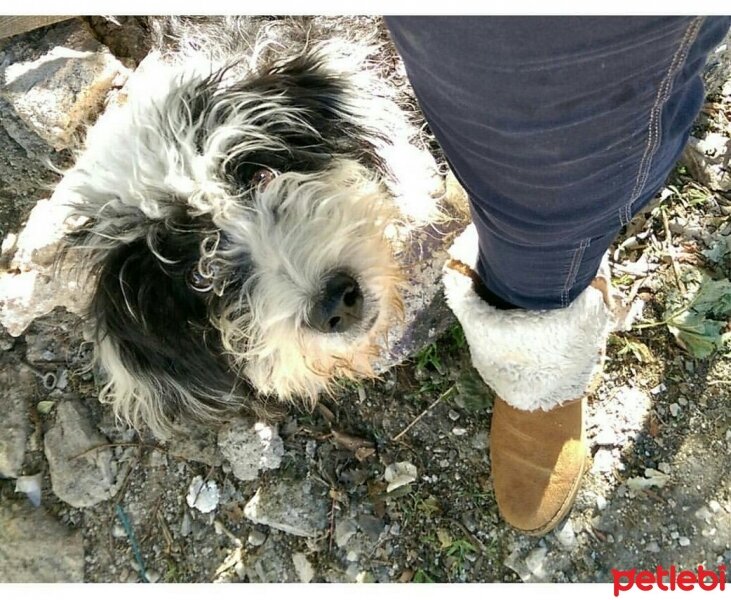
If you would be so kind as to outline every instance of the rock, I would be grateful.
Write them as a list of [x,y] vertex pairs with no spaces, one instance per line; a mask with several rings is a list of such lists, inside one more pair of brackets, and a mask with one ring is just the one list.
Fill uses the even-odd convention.
[[660,547],[656,541],[650,541],[645,548],[646,552],[656,553],[660,551]]
[[62,306],[79,315],[87,304],[88,294],[80,280],[62,267],[55,275],[53,269],[53,259],[59,247],[59,243],[69,226],[65,222],[69,214],[69,206],[72,196],[63,185],[59,185],[50,200],[40,200],[31,212],[26,226],[19,236],[16,250],[11,262],[9,271],[0,273],[0,322],[12,336],[19,336],[34,319],[49,313],[57,306]]
[[529,553],[525,560],[525,563],[527,567],[534,576],[540,580],[544,580],[548,577],[545,568],[548,549],[545,547],[537,547]]
[[181,522],[180,529],[180,533],[182,537],[187,537],[192,531],[192,521],[189,512],[185,511]]
[[327,516],[329,505],[327,497],[327,490],[316,487],[311,479],[298,481],[282,478],[277,478],[259,488],[254,496],[245,506],[244,515],[255,523],[266,525],[293,535],[304,537],[312,537],[317,535],[328,526]]
[[670,476],[666,474],[656,470],[648,468],[649,469],[645,469],[645,477],[637,477],[629,478],[626,483],[630,490],[637,492],[643,490],[653,487],[662,488],[668,483]]
[[3,391],[3,396],[0,402],[2,418],[0,418],[0,478],[14,478],[18,476],[23,463],[29,428],[27,412],[29,402],[33,395],[36,388],[35,377],[27,367],[22,366],[16,370],[12,371],[8,369],[0,370],[0,387]]
[[25,493],[28,499],[34,507],[39,507],[41,504],[41,496],[42,476],[41,472],[34,475],[18,477],[16,481],[15,492]]
[[[447,176],[444,189],[433,189],[432,196],[443,196],[442,219],[424,207],[429,204],[429,195],[422,195],[410,203],[400,203],[399,208],[407,221],[414,220],[417,224],[412,227],[401,228],[394,232],[391,239],[394,244],[396,261],[402,267],[406,282],[401,293],[404,307],[404,318],[389,331],[387,348],[378,358],[374,366],[376,373],[381,374],[403,361],[414,353],[439,337],[454,321],[454,316],[446,304],[441,279],[443,265],[448,257],[447,251],[454,239],[470,222],[466,194],[451,172]],[[421,218],[426,211],[428,217]]]
[[680,406],[676,403],[672,403],[669,407],[669,411],[672,417],[677,417],[680,412]]
[[26,501],[17,502],[4,499],[0,504],[0,581],[7,583],[29,583],[84,582],[84,558],[83,537],[80,531],[71,531],[64,527],[43,509],[31,508]]
[[372,542],[376,542],[384,531],[385,527],[385,524],[383,520],[371,515],[363,514],[358,517],[357,522],[361,530],[369,537]]
[[690,540],[689,538],[684,536],[680,536],[678,539],[679,546],[686,547],[690,545]]
[[303,553],[294,553],[292,556],[292,560],[296,572],[301,583],[309,583],[314,578],[315,572],[312,566]]
[[400,462],[387,465],[385,472],[385,478],[388,483],[387,489],[387,493],[416,481],[418,475],[416,466],[409,462]]
[[563,524],[554,530],[554,536],[561,546],[566,550],[570,550],[576,547],[577,541],[575,533],[571,522],[568,518]]
[[711,500],[709,503],[709,507],[713,514],[717,513],[721,510],[721,506],[719,502],[715,500]]
[[208,481],[204,482],[202,476],[196,476],[191,483],[186,498],[187,503],[191,508],[195,508],[202,513],[208,513],[213,511],[217,508],[220,498],[220,493],[216,481]]
[[601,448],[603,449],[598,450],[594,456],[591,468],[591,473],[602,473],[604,474],[611,473],[615,467],[615,460],[612,451],[607,449]]
[[706,95],[712,95],[720,92],[725,95],[731,95],[731,91],[726,91],[731,81],[731,30],[722,43],[715,49],[709,55],[703,75],[705,86]]
[[711,511],[708,507],[703,506],[694,513],[694,515],[697,519],[702,520],[709,523],[713,513]]
[[118,485],[115,481],[117,471],[112,448],[91,449],[109,443],[92,425],[85,408],[79,401],[67,401],[59,404],[56,411],[56,422],[46,434],[44,439],[45,453],[48,461],[53,492],[63,501],[77,508],[88,507],[109,499],[116,493]]
[[[113,86],[120,86],[126,78],[127,70],[106,48],[96,40],[87,26],[79,20],[71,20],[45,29],[42,36],[32,35],[16,38],[3,48],[4,59],[0,68],[0,96],[12,110],[17,119],[32,133],[55,150],[69,149],[73,145],[75,132],[82,124],[90,122],[103,107],[105,96]],[[20,134],[15,140],[25,147],[28,143],[35,147],[39,141]]]
[[276,428],[260,422],[254,423],[248,420],[239,419],[223,427],[218,433],[218,446],[223,456],[230,462],[233,473],[240,480],[249,481],[257,478],[260,470],[270,470],[279,468],[284,452],[283,443],[277,432]]
[[357,524],[351,519],[341,519],[336,524],[334,534],[335,542],[338,548],[343,548],[357,531]]
[[731,159],[731,139],[727,136],[719,133],[711,132],[702,139],[691,136],[686,147],[681,159],[693,177],[700,183],[715,191],[728,192],[731,188],[731,171],[728,166]]
[[[62,163],[55,151],[74,146],[79,126],[91,122],[103,105],[105,97],[112,87],[121,85],[128,71],[92,34],[81,20],[71,20],[40,31],[17,37],[3,47],[0,55],[0,152],[8,166],[0,165],[0,179],[3,189],[13,190],[10,198],[0,189],[0,203],[20,207],[20,201],[36,200],[38,191],[47,189],[50,173],[45,165],[50,155],[56,165]],[[85,306],[88,295],[81,287],[78,280],[63,269],[54,277],[51,267],[60,240],[69,227],[65,223],[74,194],[69,190],[68,182],[62,180],[51,198],[39,201],[28,218],[27,224],[16,240],[13,256],[3,256],[3,261],[10,261],[10,269],[0,274],[0,321],[14,337],[20,335],[32,320],[60,306],[78,314]],[[0,228],[14,227],[20,222],[20,215],[9,215],[9,221],[0,223]]]
[[261,546],[265,542],[267,538],[266,534],[258,530],[254,529],[249,534],[247,540],[248,544],[255,547]]

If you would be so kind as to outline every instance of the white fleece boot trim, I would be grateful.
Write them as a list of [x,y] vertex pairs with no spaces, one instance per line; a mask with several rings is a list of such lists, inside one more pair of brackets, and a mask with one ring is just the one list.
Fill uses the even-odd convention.
[[[586,288],[567,308],[552,310],[497,310],[476,295],[471,278],[449,267],[445,268],[443,278],[447,303],[460,321],[470,349],[473,364],[484,380],[505,402],[520,410],[549,410],[566,402],[581,398],[602,369],[606,340],[609,333],[619,323],[613,307],[616,296],[611,295],[608,264],[604,264],[597,277],[604,279],[607,302],[604,293],[595,287]],[[477,233],[471,224],[456,240],[450,251],[452,258],[474,269],[477,258]]]

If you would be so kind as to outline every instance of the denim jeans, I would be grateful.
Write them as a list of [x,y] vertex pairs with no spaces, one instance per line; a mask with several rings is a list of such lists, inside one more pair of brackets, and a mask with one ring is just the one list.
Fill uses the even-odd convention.
[[657,193],[681,153],[705,95],[700,75],[709,52],[723,40],[731,19],[723,17],[392,17],[385,19],[424,113],[455,174],[470,196],[472,216],[479,235],[478,273],[488,289],[508,306],[530,309],[553,309],[568,306],[591,282],[605,253],[623,226]]

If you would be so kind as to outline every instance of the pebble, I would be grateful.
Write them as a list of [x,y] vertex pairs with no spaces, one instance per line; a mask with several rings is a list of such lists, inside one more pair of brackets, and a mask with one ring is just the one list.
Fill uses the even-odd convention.
[[565,523],[554,531],[554,535],[557,540],[564,549],[570,550],[577,546],[577,541],[573,526],[570,520],[566,520]]
[[16,479],[15,492],[25,493],[32,505],[37,508],[41,505],[41,491],[42,477],[41,473],[36,473],[38,474],[27,476],[21,476]]
[[453,435],[458,436],[463,436],[467,434],[467,430],[463,428],[453,428],[452,433]]
[[183,537],[187,537],[191,533],[192,529],[192,523],[191,519],[190,514],[186,511],[183,516],[180,529],[180,532]]
[[704,521],[709,522],[712,516],[712,512],[709,508],[704,506],[699,509],[695,512],[695,517]]
[[359,517],[357,521],[360,528],[373,542],[377,541],[385,528],[385,524],[384,521],[374,516],[364,514]]
[[127,534],[123,526],[119,523],[115,523],[112,529],[112,536],[117,539],[126,538]]
[[614,458],[611,450],[603,448],[597,451],[593,459],[591,470],[592,473],[609,473],[613,470],[614,464]]
[[150,583],[155,583],[159,581],[161,577],[160,573],[158,571],[154,570],[150,570],[145,573],[147,581]]
[[711,500],[709,503],[709,507],[710,509],[713,513],[717,513],[720,511],[721,507],[719,503],[715,500]]
[[334,534],[335,543],[340,548],[344,547],[350,539],[357,531],[357,524],[351,519],[344,519],[338,521],[335,527]]
[[213,511],[217,508],[220,498],[220,494],[217,483],[213,481],[204,482],[202,476],[196,476],[191,483],[186,498],[187,503],[191,508],[195,508],[203,513],[209,513]]
[[459,420],[460,416],[461,415],[457,412],[453,410],[450,410],[448,414],[449,418],[453,421],[455,421]]
[[266,534],[258,530],[254,529],[248,534],[247,540],[248,544],[255,547],[261,546],[265,542],[267,538]]
[[656,553],[660,551],[660,547],[656,541],[651,541],[653,542],[648,543],[645,549],[647,552]]
[[678,542],[680,546],[686,547],[690,545],[690,539],[684,536],[682,536],[678,538]]
[[669,410],[670,414],[674,417],[677,417],[680,412],[680,406],[676,403],[674,403],[669,406]]
[[670,474],[671,472],[671,467],[669,463],[665,462],[661,462],[659,463],[658,464],[658,470],[666,474]]
[[385,479],[388,484],[386,492],[389,493],[396,489],[409,484],[417,480],[418,474],[416,466],[409,462],[399,462],[388,465],[385,470]]
[[303,553],[294,553],[292,556],[292,561],[298,577],[301,583],[309,583],[314,578],[315,572],[311,564]]
[[541,579],[546,576],[545,567],[545,562],[548,551],[547,547],[538,547],[529,553],[525,560],[526,565],[532,574]]
[[602,496],[597,496],[596,501],[597,510],[602,511],[606,508],[607,504],[607,499]]

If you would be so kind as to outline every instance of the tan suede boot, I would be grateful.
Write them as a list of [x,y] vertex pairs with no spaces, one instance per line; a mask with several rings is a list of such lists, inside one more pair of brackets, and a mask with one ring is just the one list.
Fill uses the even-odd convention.
[[587,453],[583,415],[585,400],[570,402],[549,411],[524,411],[516,409],[498,398],[494,404],[490,437],[490,453],[494,486],[497,504],[502,516],[510,525],[526,534],[540,536],[553,529],[570,510],[580,486]]
[[469,346],[473,364],[485,382],[494,389],[498,397],[494,406],[490,443],[493,481],[499,509],[505,520],[517,529],[530,535],[542,535],[553,529],[570,510],[581,482],[587,453],[584,429],[585,397],[600,380],[607,336],[612,329],[627,328],[641,305],[630,311],[616,302],[611,292],[608,265],[604,265],[593,284],[566,308],[548,311],[498,310],[483,301],[476,291],[480,284],[474,269],[477,256],[477,235],[471,225],[454,243],[443,276],[448,304],[462,325]]

